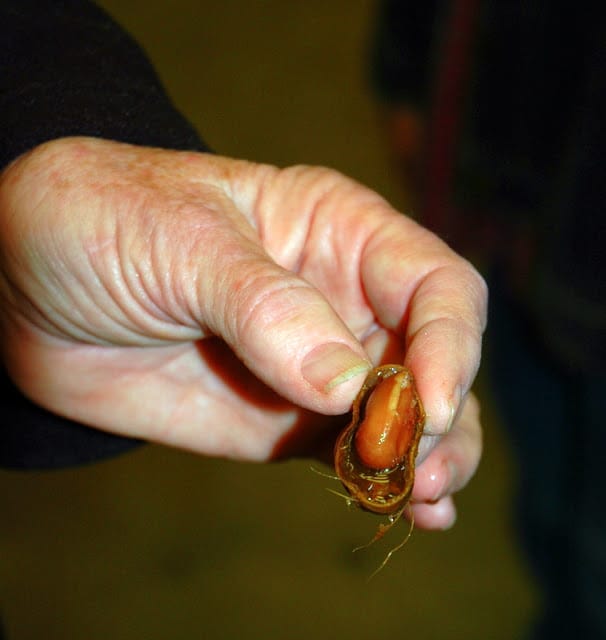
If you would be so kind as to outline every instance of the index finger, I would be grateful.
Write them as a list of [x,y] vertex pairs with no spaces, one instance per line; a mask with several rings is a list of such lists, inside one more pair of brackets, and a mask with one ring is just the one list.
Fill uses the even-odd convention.
[[487,290],[484,280],[473,267],[433,234],[405,217],[390,220],[365,248],[362,260],[362,277],[367,296],[381,325],[404,337],[406,347],[405,364],[414,372],[419,392],[424,403],[427,416],[425,433],[439,435],[447,432],[451,426],[461,401],[473,382],[480,363],[482,335],[486,324]]

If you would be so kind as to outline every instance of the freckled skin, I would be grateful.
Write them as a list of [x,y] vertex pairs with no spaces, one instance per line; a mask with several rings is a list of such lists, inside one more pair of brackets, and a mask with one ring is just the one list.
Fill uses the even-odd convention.
[[410,371],[400,365],[385,365],[375,368],[370,372],[357,397],[352,408],[352,420],[339,436],[335,448],[335,468],[339,478],[348,492],[360,507],[371,512],[390,515],[402,511],[409,500],[414,483],[415,461],[425,421],[425,414]]

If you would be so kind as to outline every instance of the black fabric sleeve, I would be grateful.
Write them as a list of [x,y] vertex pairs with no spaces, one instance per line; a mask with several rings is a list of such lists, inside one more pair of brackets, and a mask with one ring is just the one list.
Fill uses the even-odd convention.
[[[103,10],[86,0],[0,0],[0,170],[21,154],[43,142],[65,136],[82,135],[106,138],[130,143],[184,150],[208,150],[192,127],[170,102],[143,50]],[[22,395],[4,372],[0,370],[0,390],[3,400],[0,434],[0,465],[9,468],[50,468],[87,463],[134,448],[139,442],[109,434],[75,423],[37,407]]]

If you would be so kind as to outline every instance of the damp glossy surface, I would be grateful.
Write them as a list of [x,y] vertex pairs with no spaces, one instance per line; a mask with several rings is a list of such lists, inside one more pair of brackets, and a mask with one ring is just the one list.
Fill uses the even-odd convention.
[[339,436],[335,446],[335,468],[338,476],[351,497],[361,508],[379,514],[400,514],[408,502],[414,485],[415,461],[425,421],[425,413],[416,389],[412,372],[401,365],[384,365],[371,370],[353,404],[351,421]]

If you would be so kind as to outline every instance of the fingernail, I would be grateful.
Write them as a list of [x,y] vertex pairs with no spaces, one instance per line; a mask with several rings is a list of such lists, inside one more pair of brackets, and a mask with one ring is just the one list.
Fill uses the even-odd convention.
[[309,384],[319,391],[327,393],[336,387],[359,375],[368,371],[371,367],[369,362],[354,352],[347,346],[341,343],[327,343],[312,350],[305,358],[302,365],[302,374]]
[[449,403],[450,415],[447,423],[445,429],[445,434],[449,432],[452,428],[454,424],[458,414],[462,398],[462,390],[460,386],[457,386],[451,399]]
[[427,411],[424,433],[425,435],[436,436],[442,436],[447,434],[453,427],[458,416],[462,397],[462,390],[460,386],[456,386],[454,390],[453,394],[444,406],[444,408],[448,413],[436,421],[433,415]]

